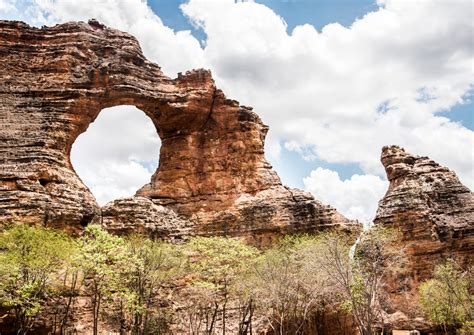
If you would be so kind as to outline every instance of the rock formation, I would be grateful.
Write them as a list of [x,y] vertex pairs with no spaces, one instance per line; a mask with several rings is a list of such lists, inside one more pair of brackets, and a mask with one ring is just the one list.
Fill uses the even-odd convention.
[[413,321],[420,313],[413,305],[414,294],[420,282],[431,277],[435,266],[450,257],[454,257],[463,265],[473,261],[474,247],[474,194],[460,182],[455,173],[426,157],[420,157],[411,155],[398,146],[383,147],[381,161],[385,168],[390,185],[387,193],[379,203],[379,207],[375,219],[375,224],[399,228],[402,235],[398,245],[406,250],[409,267],[406,271],[409,280],[404,283],[400,282],[400,278],[392,278],[392,299],[394,303],[394,310],[399,310],[397,320],[393,324],[407,324],[407,318],[400,317],[400,312],[411,318],[408,324],[422,324],[421,320]]
[[[333,209],[318,202],[309,194],[282,186],[279,178],[265,159],[263,148],[268,128],[251,109],[229,99],[216,87],[209,71],[193,70],[172,79],[164,75],[158,66],[145,58],[136,39],[126,33],[107,28],[95,21],[87,23],[74,22],[41,29],[34,28],[20,22],[0,21],[0,201],[0,222],[24,222],[62,228],[76,233],[92,221],[101,221],[111,230],[119,233],[136,230],[162,236],[227,234],[244,236],[257,241],[270,238],[277,233],[308,231],[352,223]],[[115,201],[100,209],[91,193],[75,173],[69,158],[72,144],[104,108],[123,104],[134,105],[151,118],[162,141],[158,168],[151,181],[137,192],[137,197]]]

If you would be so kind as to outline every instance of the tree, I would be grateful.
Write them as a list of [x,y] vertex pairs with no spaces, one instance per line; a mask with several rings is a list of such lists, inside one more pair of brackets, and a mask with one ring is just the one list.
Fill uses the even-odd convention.
[[33,227],[26,225],[15,225],[0,234],[0,285],[0,306],[13,310],[15,318],[15,326],[18,334],[25,334],[30,331],[36,319],[43,310],[53,291],[53,284],[67,264],[74,251],[74,243],[63,233],[50,229]]
[[359,330],[362,335],[371,335],[375,333],[378,325],[383,324],[382,315],[381,298],[385,293],[385,279],[388,273],[396,272],[404,263],[403,251],[392,244],[397,240],[397,232],[381,227],[372,227],[369,231],[363,232],[354,245],[352,237],[330,233],[323,235],[323,247],[318,254],[318,262],[333,281],[333,286],[338,294],[341,308],[352,314]]
[[227,306],[231,298],[232,286],[239,276],[258,254],[257,250],[241,241],[235,239],[219,237],[197,237],[192,239],[186,246],[186,250],[189,260],[189,266],[193,279],[191,284],[197,288],[193,291],[200,292],[208,292],[207,295],[214,297],[212,304],[203,315],[203,317],[210,320],[206,324],[206,332],[211,334],[216,325],[217,313],[222,313],[222,333],[225,334],[226,328]]
[[319,265],[313,262],[315,249],[317,251],[319,242],[317,238],[305,236],[287,237],[274,248],[267,250],[258,260],[252,268],[250,276],[245,281],[252,298],[258,311],[267,318],[269,326],[278,334],[301,334],[305,332],[304,326],[310,317],[322,311],[331,301],[332,291],[329,286],[330,282],[326,274],[320,271]]
[[56,281],[51,289],[50,302],[50,313],[52,316],[52,333],[55,334],[58,330],[60,334],[65,334],[71,317],[73,313],[73,309],[76,299],[80,294],[80,290],[82,285],[81,268],[78,255],[79,254],[78,243],[74,240],[72,240],[71,256],[67,263],[65,263],[58,276]]
[[127,312],[131,314],[130,320],[131,328],[133,334],[147,334],[153,332],[161,331],[163,329],[151,329],[151,323],[158,323],[157,327],[164,328],[167,314],[162,312],[158,306],[158,301],[164,286],[171,287],[172,282],[182,274],[182,269],[184,261],[182,253],[178,247],[161,241],[154,241],[139,235],[132,235],[126,240],[131,254],[136,261],[129,265],[130,271],[122,273],[121,284],[123,294],[121,297],[125,303]]
[[[83,236],[80,240],[80,258],[84,279],[84,284],[91,299],[93,311],[93,334],[98,335],[98,322],[102,304],[106,298],[112,299],[117,292],[123,295],[128,293],[123,291],[120,279],[125,271],[129,271],[137,260],[129,251],[123,238],[109,234],[98,225],[91,225],[86,228]],[[128,303],[132,300],[132,296],[127,296]]]
[[442,327],[443,331],[447,334],[451,333],[456,334],[456,328],[467,326],[474,321],[474,298],[472,285],[474,281],[471,267],[464,271],[454,259],[448,259],[445,263],[436,266],[433,277],[420,285],[419,289],[421,306],[427,318],[433,323]]
[[216,322],[219,310],[219,305],[220,297],[215,285],[205,282],[193,281],[182,289],[180,293],[180,297],[183,301],[183,311],[187,314],[180,319],[185,319],[187,322],[186,328],[181,331],[185,331],[189,334],[194,335],[202,334],[204,329],[204,334],[211,334],[215,333],[216,328]]

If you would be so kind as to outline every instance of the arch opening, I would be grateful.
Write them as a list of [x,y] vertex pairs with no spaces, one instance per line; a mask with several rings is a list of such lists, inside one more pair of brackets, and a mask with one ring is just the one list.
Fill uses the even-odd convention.
[[158,166],[161,143],[157,130],[150,117],[146,113],[134,106],[128,105],[121,105],[102,109],[94,122],[90,124],[87,130],[78,136],[72,146],[70,158],[73,167],[76,173],[93,194],[98,203],[102,206],[111,201],[120,198],[133,196],[140,188],[149,183]]

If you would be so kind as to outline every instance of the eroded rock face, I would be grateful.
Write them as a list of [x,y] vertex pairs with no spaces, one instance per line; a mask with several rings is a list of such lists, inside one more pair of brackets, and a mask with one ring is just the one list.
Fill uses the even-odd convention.
[[398,146],[383,147],[381,159],[386,171],[390,183],[388,191],[384,198],[379,202],[379,206],[374,223],[391,227],[400,228],[402,235],[402,239],[399,243],[407,252],[409,268],[406,272],[410,275],[408,282],[402,283],[399,277],[392,282],[393,293],[392,297],[395,303],[394,309],[405,313],[406,318],[401,318],[394,324],[402,324],[407,322],[407,318],[412,318],[412,325],[415,317],[420,315],[420,311],[414,306],[415,293],[419,283],[431,277],[435,266],[450,257],[455,257],[460,263],[465,265],[473,260],[474,248],[474,194],[460,182],[455,173],[426,157],[413,156]]
[[[119,233],[134,230],[149,232],[156,235],[211,234],[247,235],[256,240],[278,232],[296,232],[352,224],[333,209],[323,205],[300,191],[285,188],[264,157],[264,141],[268,128],[251,109],[229,99],[216,87],[209,71],[195,70],[173,79],[166,77],[157,65],[150,62],[144,57],[135,38],[125,33],[104,27],[96,22],[84,23],[72,22],[38,30],[20,22],[0,21],[0,203],[0,222],[23,222],[63,228],[76,233],[92,221],[101,221],[111,230]],[[124,104],[135,105],[151,118],[162,141],[159,166],[151,181],[137,192],[138,197],[115,201],[100,209],[91,193],[74,172],[69,159],[72,144],[104,108]]]
[[194,213],[190,216],[176,215],[175,211],[168,209],[174,207],[160,205],[160,200],[136,196],[132,198],[122,199],[111,202],[102,208],[102,220],[107,229],[118,234],[124,234],[134,231],[142,232],[155,237],[173,240],[184,240],[192,236],[230,236],[243,237],[252,244],[262,246],[270,244],[282,235],[317,231],[327,229],[354,230],[360,228],[357,224],[350,222],[332,208],[314,199],[311,194],[295,189],[279,186],[263,190],[254,194],[241,194],[230,207],[216,211],[212,210],[201,210]]

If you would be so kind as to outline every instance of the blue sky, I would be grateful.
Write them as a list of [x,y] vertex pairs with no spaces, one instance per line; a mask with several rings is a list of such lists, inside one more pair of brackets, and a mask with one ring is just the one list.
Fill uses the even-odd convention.
[[[288,26],[287,30],[289,34],[297,25],[310,24],[320,31],[327,24],[337,22],[344,26],[349,27],[356,19],[361,18],[369,12],[377,10],[377,6],[374,0],[255,0],[257,2],[265,5],[273,10],[284,19]],[[278,172],[283,182],[291,187],[304,188],[303,178],[309,175],[311,171],[318,167],[334,170],[338,172],[341,178],[348,179],[354,174],[359,174],[363,173],[357,164],[344,164],[330,163],[319,160],[309,160],[303,159],[302,155],[294,151],[290,151],[283,146],[280,159],[269,159]],[[192,34],[200,41],[205,41],[206,35],[204,31],[191,24],[180,9],[180,5],[187,2],[187,0],[148,0],[148,4],[166,25],[176,30],[191,30]],[[465,127],[474,130],[474,101],[469,95],[467,103],[458,104],[451,109],[439,113],[439,115],[445,116],[452,120],[460,123]]]
[[[256,2],[263,4],[272,9],[285,20],[288,26],[288,32],[290,33],[296,25],[309,24],[320,30],[327,24],[337,22],[345,26],[349,26],[358,18],[362,17],[369,12],[378,9],[374,0],[257,0]],[[204,31],[193,26],[180,9],[180,5],[187,2],[187,0],[147,0],[149,6],[161,19],[166,25],[176,30],[190,30],[195,37],[201,41],[205,40],[206,36]],[[469,129],[474,130],[474,98],[471,92],[468,96],[468,103],[457,104],[454,108],[440,113],[440,114],[460,123]],[[293,155],[292,160],[299,159]]]
[[[280,1],[274,0],[257,0],[256,2],[263,4],[272,9],[285,20],[288,26],[288,33],[292,31],[295,26],[308,23],[320,30],[328,23],[338,22],[346,26],[350,26],[354,20],[377,8],[374,1],[360,0],[284,0]],[[303,178],[317,167],[329,168],[338,171],[341,178],[347,179],[356,173],[363,173],[356,164],[333,164],[317,160],[305,160],[299,153],[282,148],[280,159],[270,159],[273,166],[277,171],[283,183],[292,187],[303,188]],[[207,38],[202,29],[196,29],[183,14],[179,6],[188,1],[184,0],[175,1],[171,0],[148,0],[148,4],[166,25],[176,30],[191,30],[193,35],[201,41]]]
[[[369,11],[377,9],[375,1],[369,0],[258,0],[255,2],[263,4],[272,9],[278,14],[283,17],[288,25],[288,30],[291,32],[295,26],[308,23],[320,30],[328,23],[338,22],[348,27],[356,18],[361,17]],[[146,0],[152,9],[163,21],[168,26],[178,30],[191,30],[194,36],[201,40],[205,40],[205,33],[201,30],[195,28],[183,14],[179,7],[182,4],[187,2],[187,0]]]
[[445,116],[454,121],[461,123],[465,127],[469,129],[474,130],[474,96],[472,92],[466,96],[467,102],[465,103],[461,103],[456,105],[451,109],[439,113],[440,115]]
[[[368,221],[374,216],[378,201],[386,192],[388,184],[379,157],[382,146],[396,144],[414,154],[428,156],[455,171],[465,185],[474,188],[473,62],[474,57],[472,1],[407,0],[295,0],[291,1],[261,0],[254,2],[227,0],[106,0],[0,0],[0,18],[22,20],[37,26],[95,18],[106,25],[128,32],[137,38],[147,58],[160,65],[165,74],[174,78],[178,72],[201,67],[211,69],[218,86],[231,98],[253,107],[270,129],[266,142],[266,155],[285,184],[312,192],[322,202],[332,205],[348,217]],[[150,120],[133,106],[117,106],[101,113],[97,119],[73,146],[71,159],[78,174],[102,204],[119,197],[129,196],[148,181],[158,157],[159,140]]]

